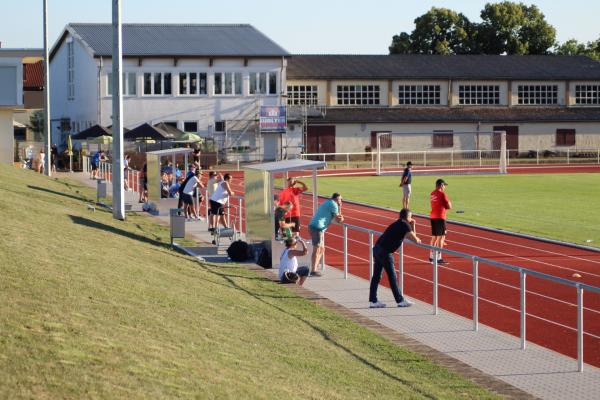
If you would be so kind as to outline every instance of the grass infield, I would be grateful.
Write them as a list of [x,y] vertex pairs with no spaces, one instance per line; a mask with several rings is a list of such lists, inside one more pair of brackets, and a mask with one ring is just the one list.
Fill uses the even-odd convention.
[[[448,182],[447,192],[453,205],[453,210],[449,211],[448,219],[470,223],[574,243],[590,246],[600,247],[600,212],[596,211],[600,200],[600,174],[576,173],[578,174],[486,175],[440,176]],[[345,199],[397,209],[402,208],[402,190],[398,185],[401,177],[319,177],[319,194],[327,196],[334,192],[340,192]],[[418,176],[413,176],[412,193],[410,208],[415,212],[428,215],[430,210],[429,197],[438,176]]]
[[173,398],[353,399],[496,398],[493,394],[352,322],[291,293],[287,289],[234,264],[205,266],[168,248],[168,230],[144,216],[130,215],[125,223],[113,220],[110,212],[86,210],[85,199],[93,199],[94,191],[70,181],[49,179],[31,172],[0,165],[0,327],[0,398],[126,398],[130,399]]

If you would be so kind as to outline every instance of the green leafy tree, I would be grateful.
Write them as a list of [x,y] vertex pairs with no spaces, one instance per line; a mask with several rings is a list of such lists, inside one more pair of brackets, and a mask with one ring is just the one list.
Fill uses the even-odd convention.
[[600,62],[600,38],[598,39],[587,43],[583,43],[579,42],[575,39],[570,39],[565,42],[561,44],[557,44],[554,49],[554,53],[558,55],[582,55],[590,57]]
[[548,54],[551,47],[555,44],[556,34],[555,28],[546,21],[543,14],[536,5],[528,6],[522,3],[516,3],[508,1],[497,3],[487,3],[481,13],[482,22],[478,27],[478,40],[482,51],[487,54]]
[[389,47],[390,54],[409,54],[413,53],[412,48],[412,42],[409,34],[405,32],[402,32],[398,35],[394,35],[392,39],[392,43]]

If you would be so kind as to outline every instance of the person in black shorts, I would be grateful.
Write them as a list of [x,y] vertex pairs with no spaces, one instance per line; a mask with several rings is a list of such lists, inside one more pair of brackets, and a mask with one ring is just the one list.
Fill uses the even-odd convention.
[[391,289],[398,307],[410,307],[412,303],[403,297],[397,283],[393,255],[395,251],[399,248],[405,238],[420,244],[421,240],[416,235],[414,231],[415,224],[410,210],[405,208],[400,211],[398,220],[389,225],[381,236],[380,236],[372,250],[375,264],[372,278],[370,283],[369,304],[369,308],[385,308],[386,304],[378,301],[377,296],[377,291],[384,269],[387,274]]
[[[453,207],[445,191],[447,184],[443,179],[438,179],[436,182],[436,189],[430,193],[430,202],[431,206],[430,219],[432,236],[430,244],[431,246],[443,249],[445,244],[446,228],[446,212]],[[442,253],[438,253],[437,264],[445,264],[446,262],[442,257]],[[430,252],[429,261],[433,261],[434,253]]]

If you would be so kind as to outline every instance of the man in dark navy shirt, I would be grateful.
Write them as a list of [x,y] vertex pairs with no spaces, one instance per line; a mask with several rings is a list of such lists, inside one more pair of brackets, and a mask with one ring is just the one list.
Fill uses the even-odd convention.
[[412,175],[412,162],[408,161],[404,170],[401,180],[400,186],[403,190],[403,208],[408,210],[409,206],[411,193]]
[[392,292],[398,307],[408,307],[413,304],[404,298],[399,289],[397,284],[393,258],[393,254],[400,246],[405,238],[420,244],[421,240],[416,235],[414,231],[415,222],[412,218],[412,214],[409,209],[405,208],[400,211],[399,219],[388,226],[384,232],[377,241],[373,249],[374,263],[374,272],[370,283],[369,308],[383,308],[387,304],[377,301],[377,290],[384,270],[386,271]]

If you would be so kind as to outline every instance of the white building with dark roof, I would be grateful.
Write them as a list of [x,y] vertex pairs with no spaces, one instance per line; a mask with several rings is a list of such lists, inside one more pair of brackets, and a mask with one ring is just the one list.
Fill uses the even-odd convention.
[[[517,154],[539,149],[553,151],[582,148],[598,149],[600,145],[600,63],[585,57],[576,56],[392,55],[293,55],[288,62],[286,89],[288,105],[298,107],[308,106],[314,110],[308,117],[305,141],[307,153],[359,152],[375,145],[375,135],[379,132],[407,133],[402,150],[460,149],[465,144],[452,138],[452,132],[504,130],[508,133],[507,146]],[[438,134],[409,136],[414,133],[437,131]]]
[[[285,86],[286,59],[290,54],[251,25],[140,24],[123,24],[123,60],[124,126],[130,129],[146,122],[152,124],[163,122],[173,125],[184,131],[207,136],[224,136],[223,132],[228,131],[230,145],[242,144],[266,154],[267,158],[274,158],[280,145],[278,135],[269,136],[265,142],[258,135],[256,119],[260,105],[281,105]],[[52,120],[53,140],[60,142],[70,133],[76,133],[96,124],[106,126],[111,124],[112,32],[110,24],[85,24],[73,23],[66,26],[50,53]]]

